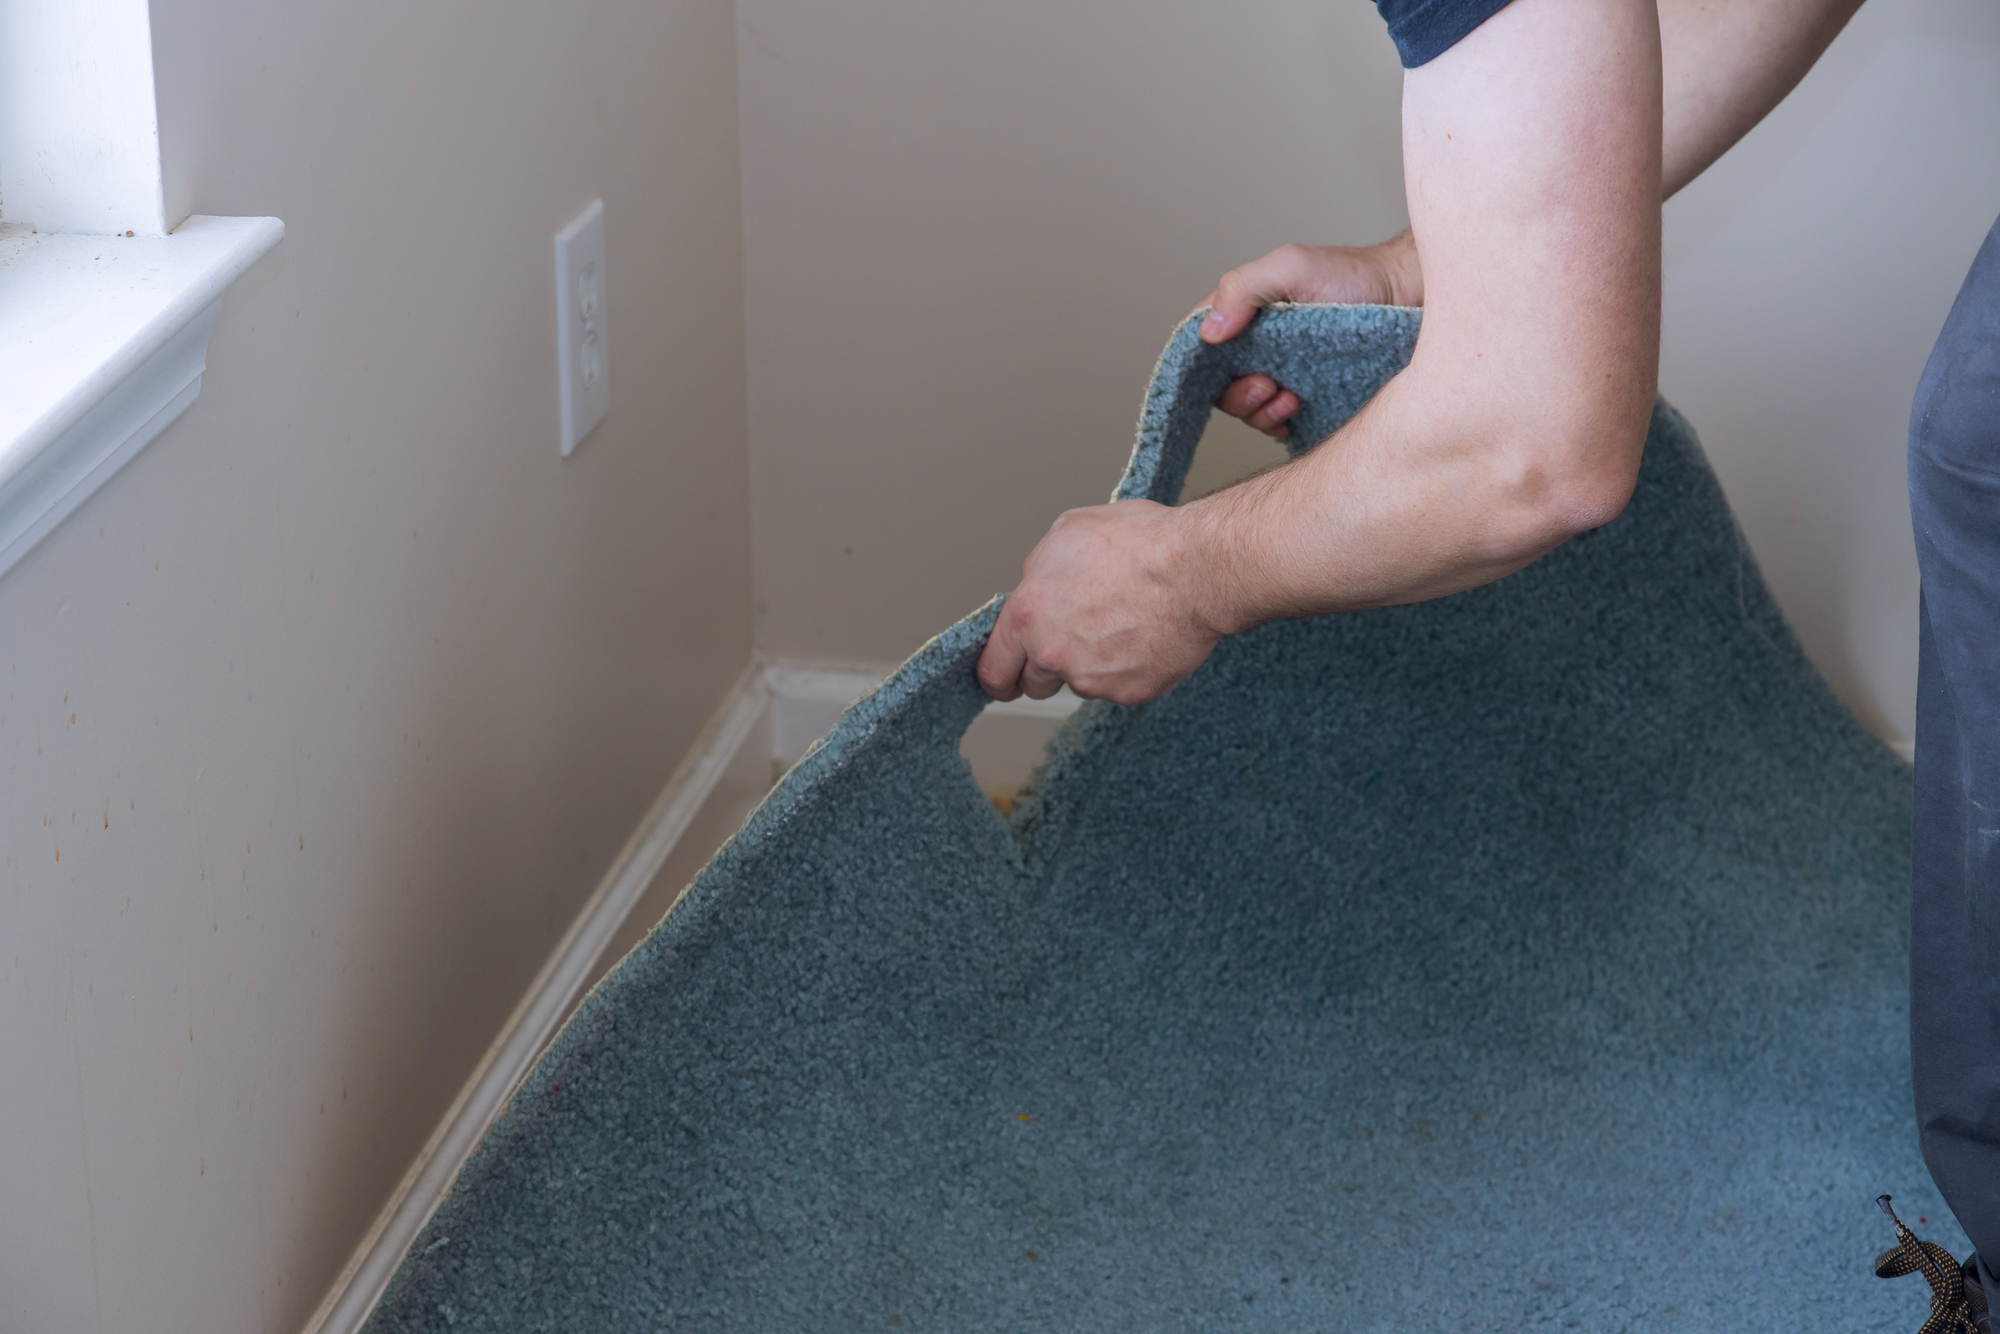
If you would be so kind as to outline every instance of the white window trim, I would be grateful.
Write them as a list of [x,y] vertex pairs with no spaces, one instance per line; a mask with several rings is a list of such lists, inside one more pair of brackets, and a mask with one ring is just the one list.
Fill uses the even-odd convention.
[[283,237],[283,224],[276,218],[223,218],[196,215],[165,237],[121,237],[36,233],[16,225],[0,225],[0,576],[8,570],[193,402],[200,390],[207,345],[225,289]]
[[278,219],[192,217],[170,233],[165,229],[148,0],[0,0],[0,576],[191,404],[199,390],[222,291],[284,236]]
[[48,232],[158,236],[166,233],[148,0],[0,0],[0,219]]

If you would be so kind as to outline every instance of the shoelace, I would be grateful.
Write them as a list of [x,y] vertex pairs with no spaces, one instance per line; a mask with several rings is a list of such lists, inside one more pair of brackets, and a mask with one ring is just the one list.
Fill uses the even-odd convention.
[[1917,1334],[1976,1334],[1972,1312],[1966,1297],[1962,1272],[1956,1259],[1940,1245],[1918,1240],[1891,1209],[1891,1196],[1882,1195],[1876,1203],[1895,1225],[1899,1245],[1877,1256],[1875,1271],[1878,1277],[1893,1278],[1916,1272],[1922,1273],[1932,1290],[1931,1315]]

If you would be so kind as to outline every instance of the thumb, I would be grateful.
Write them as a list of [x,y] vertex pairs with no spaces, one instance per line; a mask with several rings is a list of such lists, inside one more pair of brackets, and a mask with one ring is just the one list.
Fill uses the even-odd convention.
[[1286,246],[1224,274],[1208,304],[1212,306],[1199,331],[1204,342],[1220,343],[1242,333],[1262,307],[1296,298],[1304,275],[1298,246]]
[[1027,654],[1011,614],[1014,608],[1014,598],[1005,604],[977,664],[976,674],[981,687],[990,698],[1003,702],[1019,698],[1023,692],[1020,679],[1027,660]]

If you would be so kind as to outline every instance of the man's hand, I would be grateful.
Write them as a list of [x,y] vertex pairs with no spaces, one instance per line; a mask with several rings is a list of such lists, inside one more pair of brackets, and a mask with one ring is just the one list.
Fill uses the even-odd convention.
[[[1422,305],[1422,277],[1416,249],[1408,231],[1389,241],[1369,247],[1287,245],[1227,273],[1199,306],[1212,307],[1198,331],[1203,342],[1222,343],[1242,332],[1261,308],[1283,302]],[[1295,395],[1264,375],[1249,375],[1232,382],[1218,398],[1216,407],[1278,440],[1289,436],[1287,423],[1300,406]]]
[[1188,512],[1136,499],[1063,513],[1024,563],[1022,581],[1005,604],[977,670],[982,686],[994,699],[1047,698],[1066,682],[1077,695],[1131,704],[1159,696],[1208,657],[1223,633],[1207,619],[1214,571],[1197,553],[1198,538]]

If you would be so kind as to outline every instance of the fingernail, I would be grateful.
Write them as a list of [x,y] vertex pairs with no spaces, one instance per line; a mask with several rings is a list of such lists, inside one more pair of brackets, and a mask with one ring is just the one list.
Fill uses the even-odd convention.
[[1212,311],[1204,318],[1199,331],[1201,335],[1205,337],[1218,334],[1222,326],[1222,320],[1218,313]]
[[1272,388],[1262,384],[1255,384],[1246,390],[1245,396],[1247,407],[1253,410],[1262,406],[1271,398],[1273,392]]

